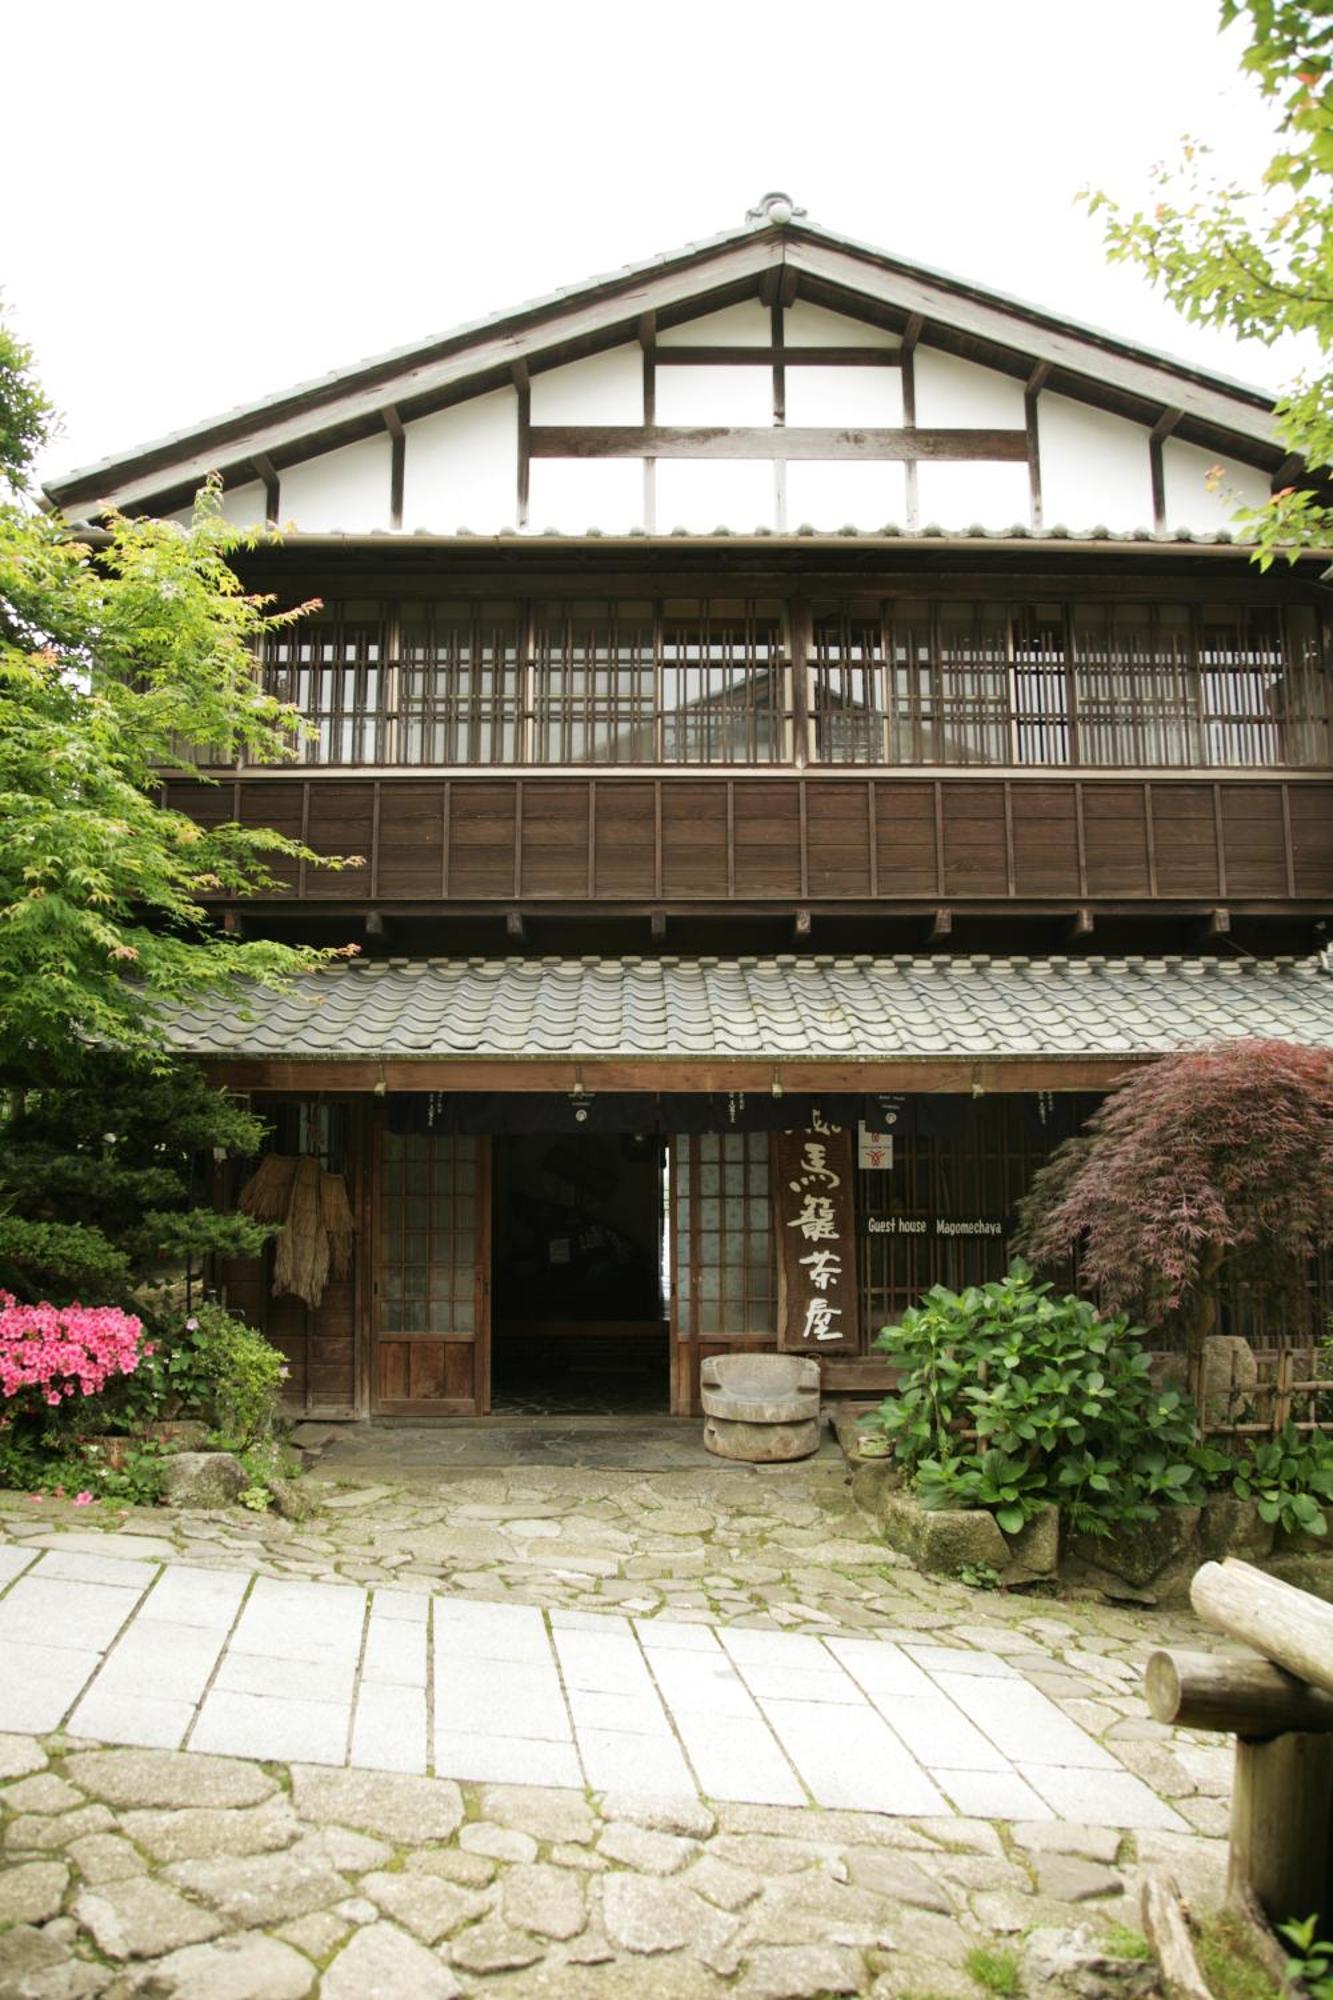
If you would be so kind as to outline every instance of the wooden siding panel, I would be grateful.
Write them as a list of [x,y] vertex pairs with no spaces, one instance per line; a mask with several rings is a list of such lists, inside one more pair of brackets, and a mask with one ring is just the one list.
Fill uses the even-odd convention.
[[1213,794],[1211,784],[1153,784],[1150,791],[1158,895],[1165,896],[1220,896],[1221,884]]
[[875,812],[878,886],[881,895],[932,895],[937,891],[939,862],[936,837],[934,784],[929,782],[877,782],[875,789]]
[[654,789],[652,782],[597,782],[594,877],[594,893],[602,899],[649,900],[655,892],[655,851],[656,847]]
[[1008,885],[1004,785],[993,782],[946,784],[943,789],[944,857],[945,892],[955,897],[1005,896]]
[[810,897],[867,897],[871,890],[868,820],[865,782],[812,782],[807,784],[808,893]]
[[1283,789],[1279,784],[1222,785],[1220,795],[1225,863],[1226,896],[1230,897],[1286,898],[1288,891]]
[[1076,792],[1073,784],[1014,784],[1011,789],[1016,893],[1020,896],[1079,895],[1079,877]]
[[710,780],[697,783],[663,785],[662,799],[663,849],[663,893],[668,897],[723,897],[727,889],[727,801],[725,785]]
[[[364,854],[366,865],[337,872],[279,861],[272,868],[284,888],[326,905],[372,898],[387,904],[527,898],[557,902],[725,901],[898,902],[906,898],[1109,900],[1163,898],[1244,902],[1333,895],[1333,786],[1323,783],[1247,780],[992,777],[868,778],[785,772],[756,776],[422,778],[253,780],[209,786],[181,779],[167,787],[168,802],[208,827],[230,818],[235,797],[242,822],[301,838],[323,853]],[[1085,867],[1080,874],[1080,799]]]
[[1296,895],[1326,897],[1333,893],[1333,785],[1302,785],[1289,788]]
[[770,783],[741,783],[734,786],[734,891],[739,897],[797,896],[801,893],[800,806],[797,782],[789,779]]
[[381,792],[376,893],[386,900],[439,900],[442,883],[444,816],[444,789],[441,782],[382,783]]
[[553,783],[527,781],[524,785],[520,887],[523,896],[546,896],[579,899],[586,897],[588,869],[588,803],[590,787],[587,782]]
[[1088,783],[1083,786],[1083,797],[1088,893],[1092,898],[1147,897],[1151,892],[1151,876],[1142,786],[1137,785]]
[[[244,825],[254,827],[267,827],[294,840],[301,839],[303,827],[303,787],[300,781],[277,781],[258,783],[242,783],[239,787],[238,817]],[[299,878],[299,862],[272,856],[267,863],[276,880],[295,891]],[[216,796],[227,797],[225,789]]]
[[331,872],[307,864],[305,896],[314,899],[361,897],[369,893],[371,881],[370,857],[373,838],[374,793],[372,783],[323,782],[311,784],[307,840],[317,853],[335,856],[362,856],[362,865]]
[[512,898],[514,893],[515,847],[517,832],[517,787],[514,781],[476,784],[455,783],[451,789],[449,837],[450,857],[450,894],[459,898]]

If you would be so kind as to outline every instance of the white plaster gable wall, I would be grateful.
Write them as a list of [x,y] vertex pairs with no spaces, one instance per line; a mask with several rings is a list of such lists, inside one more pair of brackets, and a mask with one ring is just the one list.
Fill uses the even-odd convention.
[[1100,525],[1113,531],[1152,530],[1153,512],[1148,431],[1143,427],[1065,397],[1044,393],[1038,398],[1038,428],[1045,525],[1084,530]]
[[515,391],[503,388],[415,421],[407,426],[404,479],[404,527],[448,534],[464,527],[478,533],[494,533],[517,524],[517,399]]
[[742,534],[775,524],[775,488],[773,467],[769,461],[708,461],[660,460],[657,469],[656,521],[659,532],[669,532],[676,527],[705,534],[722,525]]
[[663,426],[770,426],[773,419],[773,378],[770,366],[723,365],[715,366],[659,367],[656,372],[656,421]]
[[657,343],[658,348],[688,345],[738,345],[769,346],[771,339],[771,325],[769,311],[757,301],[748,301],[719,311],[699,316],[675,326],[658,330]]
[[555,369],[532,374],[530,408],[531,422],[538,425],[597,424],[641,424],[643,420],[643,377],[641,348],[627,345]]
[[[505,387],[407,425],[403,529],[489,533],[517,527],[517,394]],[[1100,524],[1114,531],[1152,530],[1153,514],[1148,429],[1045,390],[1037,397],[1044,525],[1084,532]],[[765,348],[772,337],[769,310],[754,301],[704,315],[659,333],[655,420],[662,425],[769,428],[773,420],[770,366],[671,366],[666,354],[698,344]],[[371,532],[390,528],[391,441],[386,433],[283,467],[278,511],[283,522],[308,532]],[[776,466],[767,460],[660,460],[656,466],[656,531],[779,528]],[[641,459],[533,460],[529,469],[529,531],[625,533],[645,526],[644,468]],[[794,461],[786,466],[785,526],[871,531],[907,521],[907,475],[895,461]],[[531,419],[534,425],[638,425],[644,421],[643,356],[637,341],[531,376]],[[1030,521],[1030,495],[1026,463],[925,461],[917,469],[917,523],[953,531],[979,526],[1000,531]],[[894,429],[903,423],[902,371],[899,367],[794,365],[785,370],[786,422],[791,428]],[[923,345],[915,351],[916,422],[923,428],[1024,428],[1024,382]],[[1261,505],[1269,489],[1264,473],[1227,459],[1217,491],[1205,482],[1216,455],[1169,437],[1162,446],[1168,528],[1204,533],[1229,527],[1237,504]],[[784,315],[787,344],[899,348],[897,337],[848,316],[799,302]],[[240,527],[263,523],[266,502],[262,482],[249,479],[223,495],[223,512]],[[188,508],[168,517],[188,524]]]
[[906,522],[906,490],[904,466],[897,462],[835,461],[794,461],[787,466],[787,524],[792,530],[807,525],[821,532],[833,532],[848,526],[865,531],[878,531],[890,524],[902,529]]
[[928,347],[918,345],[914,357],[917,426],[923,427],[1023,428],[1025,421],[1024,386],[1019,380]]
[[785,369],[785,420],[789,426],[897,428],[902,422],[902,383],[899,369],[875,366],[831,366],[795,365]]
[[391,441],[387,432],[381,437],[364,439],[281,470],[279,492],[279,515],[282,522],[304,532],[373,532],[390,526]]
[[[534,458],[530,463],[528,520],[531,530],[556,529],[577,534],[593,526],[607,533],[624,533],[643,525],[644,470],[639,459],[565,460]],[[640,425],[644,415],[642,350],[628,345],[532,377],[530,412],[533,425],[601,424]]]
[[[1169,528],[1188,527],[1200,532],[1213,532],[1230,527],[1236,510],[1241,506],[1257,507],[1265,504],[1271,492],[1268,477],[1258,469],[1227,459],[1221,459],[1201,448],[1169,437],[1163,443],[1163,467],[1167,523]],[[1220,466],[1223,476],[1216,490],[1210,492],[1206,477],[1213,466]]]
[[784,312],[784,343],[789,346],[821,346],[836,345],[874,347],[896,350],[901,344],[898,336],[871,324],[803,301],[798,301]]
[[224,491],[222,498],[222,514],[229,522],[241,527],[263,526],[266,518],[266,494],[262,482],[254,481]]
[[1031,508],[1027,462],[996,461],[965,463],[946,461],[926,461],[918,466],[918,514],[921,527],[937,526],[951,532],[978,525],[995,531],[1029,523]]
[[608,534],[628,533],[644,524],[644,463],[638,458],[569,460],[533,459],[530,469],[528,522],[530,532],[553,531],[578,534],[592,527]]

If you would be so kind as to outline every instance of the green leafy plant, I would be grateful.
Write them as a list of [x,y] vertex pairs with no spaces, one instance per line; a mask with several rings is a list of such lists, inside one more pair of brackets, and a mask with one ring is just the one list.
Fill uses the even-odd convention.
[[1285,1968],[1288,1980],[1303,1988],[1312,2000],[1333,2000],[1333,1943],[1319,1940],[1317,1936],[1319,1920],[1316,1914],[1302,1920],[1292,1920],[1278,1926],[1279,1934],[1294,1947],[1294,1955],[1288,1960]]
[[996,1996],[998,2000],[1014,2000],[1020,1989],[1018,1960],[1016,1954],[1010,1950],[996,1947],[976,1946],[969,1951],[965,1960],[965,1969],[974,1982]]
[[186,1319],[183,1331],[186,1336],[168,1364],[168,1373],[183,1386],[187,1383],[196,1407],[210,1419],[219,1447],[243,1453],[272,1438],[279,1416],[282,1383],[288,1372],[284,1356],[259,1333],[215,1302],[205,1301]]
[[895,1326],[884,1329],[875,1345],[900,1372],[898,1385],[875,1419],[926,1507],[988,1508],[1006,1533],[1016,1533],[1047,1504],[1059,1504],[1077,1530],[1104,1534],[1117,1524],[1153,1520],[1164,1506],[1200,1503],[1212,1457],[1198,1446],[1194,1415],[1177,1390],[1154,1387],[1140,1329],[1122,1315],[1101,1316],[1090,1303],[1070,1295],[1058,1297],[1019,1259],[1004,1278],[956,1294],[938,1285]]
[[994,1590],[1000,1586],[1000,1574],[992,1565],[982,1562],[960,1564],[955,1573],[956,1580],[968,1588],[980,1590]]
[[1257,1441],[1248,1455],[1234,1465],[1234,1490],[1239,1497],[1255,1501],[1262,1520],[1279,1525],[1286,1532],[1324,1536],[1328,1530],[1323,1506],[1333,1503],[1333,1440],[1318,1433],[1304,1433],[1289,1422],[1275,1439]]

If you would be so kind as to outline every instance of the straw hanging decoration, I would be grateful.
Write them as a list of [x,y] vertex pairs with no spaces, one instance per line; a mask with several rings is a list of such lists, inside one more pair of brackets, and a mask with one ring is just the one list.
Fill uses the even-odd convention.
[[312,1309],[319,1307],[330,1275],[344,1279],[350,1272],[355,1225],[342,1176],[324,1171],[313,1156],[268,1155],[237,1198],[240,1210],[261,1219],[283,1222],[275,1240],[272,1294],[296,1296]]

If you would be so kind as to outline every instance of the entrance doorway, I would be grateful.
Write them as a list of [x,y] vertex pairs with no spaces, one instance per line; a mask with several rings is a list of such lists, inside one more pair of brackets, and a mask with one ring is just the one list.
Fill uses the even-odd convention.
[[669,1395],[668,1314],[662,1268],[664,1145],[652,1136],[595,1133],[509,1135],[494,1140],[492,1406],[497,1413],[560,1414],[666,1413]]

